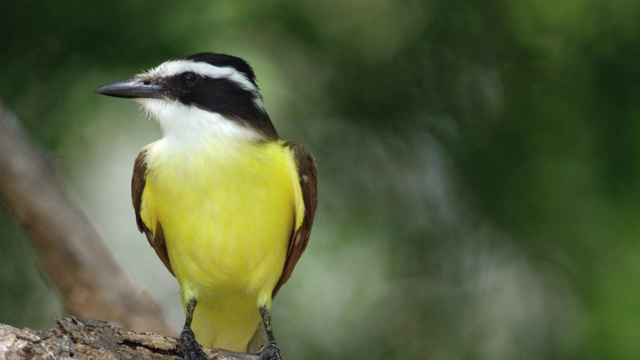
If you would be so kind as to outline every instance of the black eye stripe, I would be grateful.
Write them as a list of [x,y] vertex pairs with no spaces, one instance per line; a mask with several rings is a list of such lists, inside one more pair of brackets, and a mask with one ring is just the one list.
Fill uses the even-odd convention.
[[[275,139],[279,137],[261,103],[261,98],[254,74],[251,68],[244,60],[226,55],[204,53],[185,58],[185,63],[170,63],[163,69],[162,65],[150,73],[158,84],[163,90],[163,95],[166,100],[171,102],[176,101],[188,107],[195,108],[221,115],[230,121],[234,121],[244,126],[252,126],[270,138]],[[221,69],[225,71],[207,71],[207,65],[192,66],[188,63],[200,63],[202,62]],[[232,68],[235,72],[227,68]]]

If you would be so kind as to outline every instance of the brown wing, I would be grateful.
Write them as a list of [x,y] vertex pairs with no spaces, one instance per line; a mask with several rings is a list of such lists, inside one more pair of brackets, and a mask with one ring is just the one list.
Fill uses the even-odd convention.
[[297,229],[293,230],[289,243],[287,255],[282,274],[272,293],[272,297],[275,297],[281,286],[289,279],[294,268],[307,245],[309,238],[317,205],[317,173],[313,155],[303,145],[288,141],[283,144],[289,147],[291,153],[294,158],[298,174],[298,177],[305,208],[304,217],[301,226]]
[[155,235],[143,221],[140,215],[141,203],[144,190],[146,183],[147,164],[146,163],[146,150],[142,150],[136,158],[134,165],[134,169],[132,179],[132,199],[135,212],[138,229],[146,235],[148,241],[169,271],[173,274],[167,251],[162,227],[160,223],[156,223],[156,230]]

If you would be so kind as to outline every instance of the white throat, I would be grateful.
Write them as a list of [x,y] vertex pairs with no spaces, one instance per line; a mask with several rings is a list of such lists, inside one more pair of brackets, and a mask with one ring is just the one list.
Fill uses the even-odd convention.
[[175,101],[160,99],[136,99],[151,116],[157,120],[162,130],[163,138],[169,141],[178,141],[179,143],[196,145],[204,141],[232,141],[236,142],[257,141],[264,139],[263,135],[255,129],[225,117],[220,114],[211,112],[192,106],[188,106]]

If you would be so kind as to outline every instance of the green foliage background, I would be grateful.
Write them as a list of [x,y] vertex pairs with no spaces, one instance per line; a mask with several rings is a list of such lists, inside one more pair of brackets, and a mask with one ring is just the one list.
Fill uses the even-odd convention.
[[[270,113],[282,136],[303,142],[316,154],[320,175],[320,206],[311,244],[296,273],[274,304],[276,331],[287,357],[310,359],[453,359],[634,358],[640,351],[640,68],[640,2],[617,0],[515,1],[428,1],[354,0],[329,2],[81,1],[0,1],[0,100],[16,113],[35,140],[55,154],[75,197],[118,251],[140,244],[138,256],[155,257],[136,230],[132,215],[107,210],[108,200],[99,200],[107,190],[128,196],[127,174],[117,185],[102,178],[101,161],[118,149],[129,155],[123,166],[129,170],[136,150],[158,136],[157,128],[143,121],[135,106],[91,94],[99,84],[126,78],[168,59],[202,51],[226,52],[244,57],[254,65]],[[56,294],[39,274],[37,260],[26,237],[6,208],[0,211],[0,321],[16,326],[51,327],[56,314],[62,313]],[[121,260],[142,288],[154,288],[134,261]],[[109,214],[120,227],[103,221]],[[166,302],[166,308],[179,308],[177,302]]]

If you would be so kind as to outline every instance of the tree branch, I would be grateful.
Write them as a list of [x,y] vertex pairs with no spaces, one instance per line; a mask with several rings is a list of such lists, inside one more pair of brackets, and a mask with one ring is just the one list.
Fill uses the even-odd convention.
[[96,231],[84,215],[68,197],[51,158],[35,145],[21,127],[15,116],[6,110],[0,102],[0,196],[29,234],[36,248],[43,267],[52,282],[62,295],[67,310],[74,314],[103,320],[139,330],[169,334],[173,332],[163,319],[160,307],[149,294],[138,291],[118,265]]
[[[94,359],[182,359],[177,340],[173,338],[150,333],[137,332],[123,328],[111,326],[104,322],[78,317],[59,317],[57,321],[57,327],[47,331],[42,331],[27,329],[19,329],[6,325],[0,324],[0,347],[3,359],[13,360],[30,359],[57,359],[61,358]],[[258,356],[250,354],[245,354],[207,348],[202,348],[209,359],[224,360],[257,360]]]

